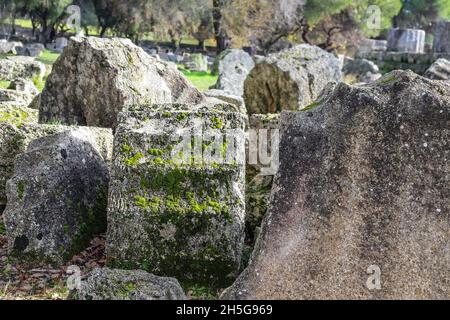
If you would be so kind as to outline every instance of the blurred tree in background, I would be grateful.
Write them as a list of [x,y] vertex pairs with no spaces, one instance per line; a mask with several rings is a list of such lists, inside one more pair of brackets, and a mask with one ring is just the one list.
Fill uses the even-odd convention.
[[0,0],[0,19],[9,19],[14,31],[14,21],[18,18],[26,18],[31,20],[33,30],[42,42],[51,41],[58,32],[64,31],[65,8],[71,4],[77,4],[81,9],[82,16],[81,23],[87,35],[96,31],[101,36],[110,35],[128,37],[135,41],[151,36],[152,40],[170,41],[174,49],[178,48],[182,39],[188,38],[197,40],[199,50],[205,50],[206,40],[214,39],[219,52],[230,46],[238,46],[251,45],[267,53],[284,42],[303,42],[317,45],[328,51],[345,50],[356,45],[365,37],[377,37],[392,26],[424,29],[430,33],[436,21],[443,19],[450,20],[450,0],[126,0]]

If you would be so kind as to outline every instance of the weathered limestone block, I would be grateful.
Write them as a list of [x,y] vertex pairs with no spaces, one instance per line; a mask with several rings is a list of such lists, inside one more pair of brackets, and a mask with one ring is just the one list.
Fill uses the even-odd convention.
[[81,287],[72,291],[69,295],[68,299],[73,300],[187,300],[184,292],[177,280],[173,278],[159,277],[141,270],[123,270],[104,268],[96,268],[81,283]]
[[13,80],[8,87],[8,89],[13,90],[17,90],[15,91],[21,92],[27,95],[29,102],[31,102],[35,96],[39,94],[39,90],[38,90],[33,82],[29,79],[22,78],[18,78],[18,79]]
[[424,76],[430,79],[435,80],[450,80],[450,61],[442,58],[437,60],[436,60],[425,73]]
[[323,103],[308,111],[283,113],[281,123],[280,166],[272,191],[270,208],[264,220],[250,265],[224,294],[222,298],[237,299],[448,299],[450,295],[449,245],[450,217],[450,177],[449,156],[450,84],[443,81],[432,81],[410,72],[397,71],[388,74],[374,84],[363,86],[351,86],[341,83]]
[[209,98],[215,98],[225,102],[233,105],[237,107],[239,111],[245,115],[247,115],[247,112],[244,101],[242,97],[233,95],[228,93],[223,90],[214,89],[210,89],[206,91],[205,90],[204,95]]
[[358,50],[358,52],[362,54],[366,53],[377,52],[385,52],[387,49],[387,41],[385,40],[365,39],[363,39],[360,44]]
[[112,167],[109,197],[107,242],[106,246],[108,266],[129,269],[141,268],[159,275],[173,276],[183,282],[222,287],[234,279],[240,267],[245,217],[244,116],[238,112],[226,112],[231,106],[224,104],[202,106],[182,105],[143,106],[120,115],[114,143],[114,158]]
[[434,33],[433,52],[440,53],[445,53],[449,54],[450,52],[450,22],[448,21],[442,21],[437,23],[435,29]]
[[82,250],[87,245],[94,235],[106,231],[106,216],[109,175],[105,160],[101,154],[103,145],[112,142],[112,133],[109,129],[89,128],[78,128],[69,131],[33,140],[28,146],[26,152],[17,156],[14,163],[14,176],[6,183],[7,205],[3,214],[7,237],[9,253],[24,260],[46,262],[56,265],[60,265]]
[[299,110],[305,108],[315,100],[319,95],[324,87],[330,82],[338,82],[342,79],[340,63],[338,58],[331,54],[317,47],[306,45],[299,45],[293,48],[271,55],[253,68],[245,81],[244,88],[244,99],[249,114],[277,113],[283,110]]
[[123,108],[138,103],[197,103],[203,99],[203,95],[189,83],[179,71],[173,65],[148,56],[141,48],[134,45],[130,40],[114,38],[110,39],[90,38],[72,38],[63,53],[55,64],[40,98],[40,122],[45,123],[52,120],[58,120],[65,124],[74,124],[101,127],[115,128],[117,121],[117,115]]
[[345,79],[347,83],[369,83],[377,80],[382,76],[377,65],[371,61],[364,59],[353,59],[345,56],[344,61],[344,65],[342,71]]
[[21,56],[9,56],[4,59],[0,59],[0,80],[7,80],[11,81],[20,78],[34,79],[38,80],[42,80],[45,74],[46,70],[45,65],[40,62],[34,60],[34,58]]
[[190,55],[189,59],[185,63],[185,67],[191,71],[202,72],[207,72],[208,70],[208,57],[203,55],[203,54],[198,53],[200,54],[194,54]]
[[424,30],[410,29],[404,29],[394,28],[389,31],[387,49],[389,51],[401,52],[416,53],[423,53],[425,46],[425,35],[426,35]]
[[244,92],[244,82],[248,75],[255,65],[255,64],[251,56],[243,50],[239,49],[229,49],[221,53],[216,59],[213,72],[217,73],[219,76],[218,80],[214,88],[216,89],[223,90],[229,94],[240,97],[242,97]]
[[10,42],[4,39],[0,39],[0,54],[16,54],[17,52],[16,50],[20,47],[21,47],[24,45],[20,42],[16,42],[12,41]]
[[28,92],[20,91],[9,89],[0,89],[0,108],[4,109],[25,108],[29,105],[33,98]]

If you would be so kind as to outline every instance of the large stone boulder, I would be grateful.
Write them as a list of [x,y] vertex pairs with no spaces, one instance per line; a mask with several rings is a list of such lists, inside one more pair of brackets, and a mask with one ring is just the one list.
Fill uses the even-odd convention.
[[419,53],[423,53],[425,48],[425,38],[426,34],[424,30],[414,29],[408,29],[392,28],[388,34],[387,51],[398,52]]
[[20,42],[8,41],[5,39],[0,39],[0,54],[16,54],[18,49],[23,46],[24,45]]
[[29,44],[24,45],[26,46],[21,46],[16,49],[18,55],[33,57],[37,57],[41,55],[44,50],[46,49],[44,45],[40,43],[31,43]]
[[0,89],[0,108],[9,108],[22,107],[26,107],[29,105],[33,98],[28,92],[23,91],[19,91],[11,89]]
[[388,74],[372,85],[352,86],[341,83],[323,103],[308,111],[283,113],[281,123],[280,167],[272,191],[270,208],[266,216],[249,266],[232,286],[225,291],[222,298],[235,299],[446,299],[450,296],[449,245],[450,215],[449,188],[450,178],[449,155],[450,83],[425,79],[411,72],[396,71]]
[[187,300],[184,292],[177,280],[173,278],[159,277],[141,270],[123,270],[104,268],[96,268],[81,282],[80,288],[73,290],[69,295],[68,299],[75,300]]
[[28,95],[30,97],[31,101],[35,96],[39,94],[39,91],[35,85],[30,79],[19,78],[14,80],[9,84],[8,89],[17,91],[22,92]]
[[23,78],[32,79],[40,81],[42,80],[45,74],[46,70],[45,65],[40,62],[34,60],[34,58],[21,56],[9,56],[4,59],[0,59],[0,80],[5,80],[12,81],[18,78]]
[[209,98],[214,98],[233,105],[237,107],[239,111],[240,112],[245,115],[247,115],[247,112],[244,101],[242,97],[233,95],[224,91],[225,90],[214,89],[210,89],[206,91],[205,90],[204,95]]
[[244,92],[244,82],[248,74],[253,68],[255,64],[251,56],[246,52],[240,49],[230,49],[224,51],[217,57],[213,68],[213,72],[219,75],[218,81],[213,88],[223,90],[229,94],[242,97]]
[[244,152],[244,117],[241,113],[224,111],[233,106],[224,104],[200,106],[184,105],[171,105],[153,106],[151,111],[147,105],[121,114],[114,141],[114,157],[111,174],[108,215],[108,227],[106,249],[108,266],[130,269],[142,269],[159,275],[174,276],[182,282],[221,287],[233,281],[239,271],[244,233],[245,207]]
[[106,160],[101,156],[105,145],[112,143],[112,133],[109,129],[89,128],[78,128],[66,132],[37,139],[29,144],[26,152],[17,156],[14,165],[14,176],[6,183],[7,205],[3,213],[9,253],[24,260],[45,262],[58,265],[68,260],[87,245],[94,235],[106,231],[106,213],[109,176]]
[[380,71],[378,67],[374,62],[364,59],[353,59],[348,57],[344,57],[344,65],[342,71],[346,82],[351,83],[369,83],[375,81],[381,77]]
[[317,47],[306,45],[299,45],[293,48],[271,55],[262,62],[257,64],[249,74],[244,84],[244,99],[249,114],[277,113],[283,110],[299,110],[304,108],[311,104],[319,95],[324,87],[330,82],[338,82],[342,80],[341,69],[339,59],[333,55]]
[[196,72],[207,72],[208,70],[208,57],[202,54],[198,53],[199,54],[194,54],[190,55],[188,59],[186,59],[185,66],[188,70]]
[[117,114],[129,105],[140,103],[197,103],[203,99],[202,94],[190,84],[178,70],[171,64],[160,61],[147,55],[141,48],[134,45],[129,39],[105,39],[80,37],[82,38],[72,38],[63,53],[54,65],[40,98],[40,122],[44,123],[54,119],[66,124],[73,124],[102,127],[115,127],[117,122]]
[[430,79],[435,80],[450,80],[450,61],[442,58],[434,62],[430,67],[424,74],[424,76]]

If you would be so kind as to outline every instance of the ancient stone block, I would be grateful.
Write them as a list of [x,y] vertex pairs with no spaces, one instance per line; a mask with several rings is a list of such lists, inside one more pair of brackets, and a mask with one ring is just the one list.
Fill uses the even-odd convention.
[[251,56],[243,50],[237,49],[230,49],[221,53],[216,59],[213,72],[217,73],[219,76],[218,80],[214,88],[217,89],[223,90],[229,94],[242,97],[244,92],[244,82],[250,72],[253,68],[255,64]]
[[330,82],[338,82],[342,79],[340,63],[338,58],[331,54],[317,47],[306,45],[300,45],[290,49],[269,56],[260,63],[255,66],[246,79],[244,85],[244,98],[248,113],[253,114],[275,113],[285,110],[299,110],[306,107],[314,101],[319,95],[324,87]]
[[9,56],[4,59],[0,59],[0,80],[7,80],[11,81],[18,78],[37,79],[42,80],[46,72],[45,65],[40,62],[34,60],[34,58],[21,56]]
[[81,287],[70,292],[68,299],[75,300],[185,300],[186,297],[181,287],[176,279],[172,278],[159,277],[140,270],[121,270],[105,268],[96,268],[81,282]]
[[450,61],[441,58],[434,62],[426,72],[425,72],[424,76],[430,79],[437,80],[450,80]]
[[142,106],[121,114],[115,137],[109,199],[107,243],[107,262],[109,266],[130,269],[142,268],[158,275],[173,276],[185,283],[193,283],[214,286],[221,286],[232,281],[239,271],[243,241],[245,213],[244,169],[244,116],[238,112],[227,112],[232,105],[219,104],[203,106],[181,105]]
[[411,29],[403,29],[395,28],[390,30],[388,37],[387,51],[392,51],[401,52],[416,53],[423,53],[425,44],[425,31],[421,30]]
[[449,154],[450,84],[443,81],[432,81],[410,72],[397,71],[387,74],[373,84],[361,86],[349,86],[341,82],[322,104],[308,111],[283,113],[281,123],[280,166],[274,184],[271,202],[249,266],[221,298],[230,299],[447,299],[450,295],[449,245],[450,217],[449,187],[450,179]]
[[52,72],[49,76],[45,87],[41,95],[39,120],[43,123],[56,120],[66,124],[73,124],[115,128],[117,120],[117,114],[129,105],[140,103],[169,103],[173,102],[192,103],[200,102],[203,98],[202,94],[189,83],[174,65],[150,57],[141,48],[134,45],[130,40],[113,38],[114,39],[86,38],[72,38],[63,54],[53,66]]
[[8,240],[8,253],[28,261],[46,262],[58,265],[66,261],[85,247],[94,235],[106,230],[106,215],[107,195],[109,176],[106,162],[102,155],[103,145],[112,141],[112,133],[109,129],[87,128],[80,128],[33,140],[28,146],[26,152],[17,156],[14,163],[14,174],[6,185],[7,205],[3,214]]

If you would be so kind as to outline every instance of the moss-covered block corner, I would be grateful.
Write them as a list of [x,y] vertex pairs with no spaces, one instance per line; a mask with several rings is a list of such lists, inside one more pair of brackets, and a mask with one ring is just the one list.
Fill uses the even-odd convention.
[[[193,156],[182,163],[178,163],[174,150],[179,140],[172,139],[175,132],[193,132],[215,130],[223,133],[232,128],[235,135],[244,135],[245,119],[240,113],[224,112],[220,105],[207,106],[192,110],[182,105],[138,106],[121,114],[115,138],[108,215],[107,258],[108,266],[129,269],[139,268],[156,274],[175,277],[187,285],[197,285],[211,287],[222,287],[230,284],[240,271],[245,219],[244,163],[233,162],[221,163],[203,162]],[[223,142],[220,151],[225,159],[227,143]],[[203,151],[209,147],[210,143],[206,142],[198,147]],[[233,135],[233,143],[241,140]],[[245,149],[239,145],[235,152]]]

